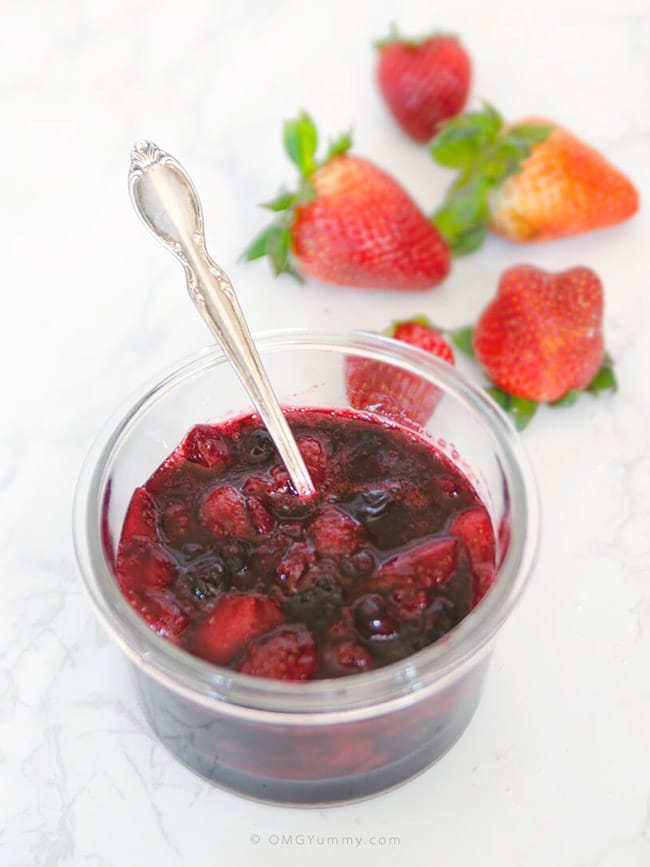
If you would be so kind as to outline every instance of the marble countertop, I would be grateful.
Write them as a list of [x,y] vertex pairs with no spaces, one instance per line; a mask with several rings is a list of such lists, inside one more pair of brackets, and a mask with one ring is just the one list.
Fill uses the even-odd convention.
[[[335,0],[321,7],[295,0],[117,2],[15,3],[4,5],[1,84],[3,282],[0,350],[5,411],[0,429],[0,524],[3,600],[0,611],[0,861],[4,867],[110,867],[243,864],[434,863],[447,867],[645,867],[650,861],[650,315],[649,300],[650,7],[647,2],[514,2]],[[125,185],[129,150],[139,137],[149,137],[179,157],[191,173],[205,201],[208,245],[237,285],[253,330],[292,326],[384,328],[391,319],[421,312],[450,327],[470,322],[490,297],[503,268],[524,260],[554,269],[585,263],[600,273],[606,288],[606,334],[621,385],[618,396],[581,399],[572,410],[541,411],[523,436],[540,481],[544,520],[542,554],[529,591],[499,637],[480,710],[460,742],[434,768],[395,792],[356,805],[307,811],[260,805],[217,790],[177,764],[144,727],[123,657],[97,624],[79,581],[71,545],[71,500],[80,465],[94,435],[125,394],[209,339],[186,297],[178,265],[148,237],[132,212]],[[376,93],[369,43],[396,18],[408,33],[440,27],[461,34],[475,61],[474,100],[486,96],[511,118],[544,113],[586,138],[634,179],[647,201],[638,218],[614,230],[526,249],[492,238],[481,252],[458,263],[444,286],[427,293],[380,293],[270,279],[266,264],[242,265],[237,256],[265,218],[256,206],[292,176],[280,146],[280,122],[301,106],[311,109],[325,138],[353,124],[357,150],[389,169],[427,210],[432,208],[446,187],[447,175],[394,127]],[[339,841],[350,834],[361,841],[355,850]]]

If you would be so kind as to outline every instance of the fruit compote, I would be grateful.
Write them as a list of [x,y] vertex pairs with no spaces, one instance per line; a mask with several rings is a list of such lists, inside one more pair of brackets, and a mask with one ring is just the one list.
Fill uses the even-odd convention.
[[429,645],[453,628],[485,594],[494,576],[495,544],[489,515],[467,478],[430,444],[403,428],[373,421],[359,412],[309,409],[288,411],[289,421],[318,492],[308,501],[297,496],[270,438],[256,414],[215,425],[197,424],[173,453],[133,495],[125,520],[118,549],[117,572],[123,594],[155,631],[192,653],[215,664],[252,675],[298,681],[355,674],[387,665]]

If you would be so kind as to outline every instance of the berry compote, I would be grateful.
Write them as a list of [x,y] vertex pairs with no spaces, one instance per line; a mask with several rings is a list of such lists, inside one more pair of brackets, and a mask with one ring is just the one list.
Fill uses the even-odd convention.
[[397,426],[389,427],[354,411],[288,410],[289,422],[318,492],[308,501],[297,496],[270,437],[255,414],[216,425],[196,425],[172,454],[133,495],[122,530],[117,559],[118,581],[127,599],[156,632],[203,659],[251,675],[297,681],[362,673],[389,664],[429,645],[453,628],[483,596],[494,578],[495,546],[491,523],[485,508],[466,477],[429,443]]

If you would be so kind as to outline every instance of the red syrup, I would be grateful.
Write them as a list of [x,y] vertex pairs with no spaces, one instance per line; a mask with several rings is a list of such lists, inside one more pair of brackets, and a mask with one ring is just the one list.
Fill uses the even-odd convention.
[[155,631],[191,653],[215,664],[256,676],[300,681],[362,673],[395,662],[433,643],[452,629],[486,593],[494,577],[495,543],[488,513],[465,475],[429,443],[402,428],[386,426],[354,411],[288,410],[289,422],[318,491],[309,501],[297,497],[270,438],[255,414],[219,424],[194,426],[177,449],[133,495],[122,530],[117,559],[118,580],[125,597]]

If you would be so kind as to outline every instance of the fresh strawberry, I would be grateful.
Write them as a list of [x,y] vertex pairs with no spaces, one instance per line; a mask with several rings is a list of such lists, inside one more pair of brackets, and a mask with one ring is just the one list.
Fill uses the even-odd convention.
[[451,254],[439,233],[396,181],[369,161],[348,154],[352,139],[347,134],[332,143],[324,159],[316,162],[317,131],[310,117],[302,112],[298,119],[285,123],[284,138],[286,150],[301,174],[298,192],[284,192],[265,206],[281,215],[254,240],[243,254],[248,261],[268,255],[275,273],[288,272],[301,280],[301,275],[308,275],[324,281],[361,288],[423,290],[435,286],[448,274]]
[[283,616],[278,605],[266,596],[257,594],[245,595],[237,593],[226,593],[218,598],[216,606],[206,618],[198,624],[193,636],[192,649],[197,655],[216,664],[223,665],[229,663],[245,646],[252,639],[274,628],[283,622]]
[[495,546],[494,533],[488,513],[483,508],[475,508],[460,514],[453,522],[449,531],[464,542],[468,552],[471,566],[475,579],[474,597],[473,604],[477,604],[487,591],[493,582],[495,574],[495,567],[494,558]]
[[283,680],[306,680],[312,677],[319,665],[319,659],[314,641],[307,627],[302,624],[292,624],[277,627],[271,632],[249,643],[247,656],[239,668],[241,672],[260,677],[268,677]]
[[530,420],[540,402],[566,406],[574,402],[582,391],[616,390],[616,380],[604,347],[602,328],[603,306],[603,287],[597,275],[587,267],[575,267],[559,273],[551,273],[529,265],[518,265],[506,270],[501,277],[496,296],[481,315],[473,335],[473,352],[496,387],[489,390],[495,399],[514,416],[517,425],[521,430]]
[[[363,410],[380,409],[383,414],[408,419],[422,426],[429,420],[441,397],[440,390],[420,377],[387,364],[349,356],[346,361],[346,384],[348,399],[352,407]],[[453,351],[440,332],[424,317],[415,317],[406,321],[393,323],[386,335],[428,352],[453,365],[455,361]]]
[[451,187],[444,203],[434,216],[434,222],[457,256],[471,252],[481,245],[489,228],[509,239],[518,242],[550,240],[615,225],[631,217],[638,209],[638,193],[630,181],[601,155],[563,128],[538,118],[528,119],[506,128],[499,113],[489,105],[482,111],[470,112],[448,122],[431,143],[431,153],[439,164],[460,170],[459,178]]
[[406,134],[418,142],[426,142],[433,136],[442,122],[460,113],[465,105],[471,84],[471,63],[468,55],[456,37],[440,34],[435,34],[416,40],[402,38],[393,27],[390,37],[377,43],[378,52],[377,77],[380,89],[391,112]]

